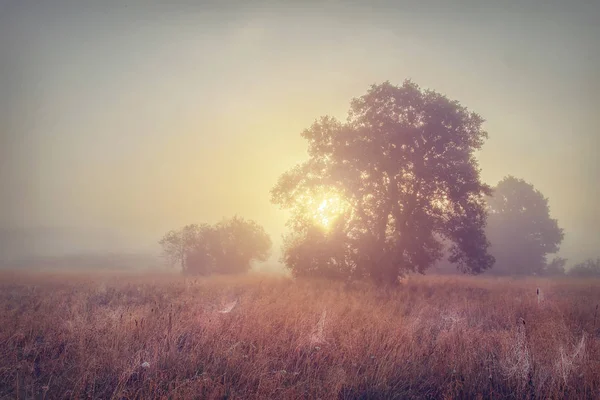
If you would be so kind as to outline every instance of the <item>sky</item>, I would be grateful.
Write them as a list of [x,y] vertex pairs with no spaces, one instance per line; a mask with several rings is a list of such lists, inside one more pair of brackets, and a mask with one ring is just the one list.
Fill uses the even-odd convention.
[[551,214],[566,231],[561,254],[574,261],[600,256],[600,166],[597,155],[600,145],[600,15],[600,3],[593,1],[403,1],[343,2],[339,1],[211,2],[0,0],[0,229],[12,252],[56,252],[80,249],[155,249],[157,240],[168,230],[193,222],[213,222],[235,214],[261,222],[278,248],[287,215],[269,202],[269,191],[281,173],[307,158],[306,145],[299,133],[322,114],[345,118],[351,98],[364,94],[371,84],[387,81],[400,85],[408,77],[421,86],[441,92],[484,117],[489,138],[478,156],[484,182],[493,185],[508,174],[527,180],[550,199]]

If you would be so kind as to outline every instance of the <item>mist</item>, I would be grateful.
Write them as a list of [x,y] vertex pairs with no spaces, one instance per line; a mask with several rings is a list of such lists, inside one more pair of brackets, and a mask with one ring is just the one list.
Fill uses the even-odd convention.
[[364,93],[371,84],[383,82],[401,83],[406,78],[447,95],[483,116],[489,137],[478,156],[483,181],[493,186],[508,174],[530,181],[549,199],[550,213],[566,231],[559,255],[574,260],[596,257],[600,235],[600,187],[598,94],[600,87],[600,27],[596,23],[600,5],[582,1],[564,4],[539,0],[523,5],[519,2],[419,2],[419,6],[375,1],[372,6],[344,5],[340,2],[272,4],[255,1],[238,8],[218,2],[202,4],[135,2],[0,1],[0,247],[3,260],[87,252],[159,253],[158,240],[166,231],[193,222],[213,223],[236,214],[261,222],[273,241],[275,263],[288,215],[269,202],[269,192],[281,174],[306,158],[306,145],[299,134],[321,115],[332,115],[344,120],[350,100]]

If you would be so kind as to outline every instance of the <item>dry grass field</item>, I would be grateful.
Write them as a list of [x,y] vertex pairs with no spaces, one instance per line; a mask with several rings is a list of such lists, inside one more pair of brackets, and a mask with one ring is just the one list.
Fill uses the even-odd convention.
[[233,278],[190,279],[174,275],[114,275],[40,272],[36,273],[1,272],[0,277],[0,398],[97,399],[204,398],[284,399],[313,398],[329,399],[494,398],[600,398],[600,324],[598,312],[600,281],[521,280],[459,277],[414,277],[397,289],[384,291],[365,284],[348,287],[341,284],[319,281],[301,281],[257,275]]

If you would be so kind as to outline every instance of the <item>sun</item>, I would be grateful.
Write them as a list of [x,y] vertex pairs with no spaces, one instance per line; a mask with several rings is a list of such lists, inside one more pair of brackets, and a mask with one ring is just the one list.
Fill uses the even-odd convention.
[[314,221],[325,229],[331,228],[334,222],[344,213],[348,206],[346,202],[338,194],[332,193],[328,193],[320,196],[316,196],[311,199],[310,203],[311,216]]

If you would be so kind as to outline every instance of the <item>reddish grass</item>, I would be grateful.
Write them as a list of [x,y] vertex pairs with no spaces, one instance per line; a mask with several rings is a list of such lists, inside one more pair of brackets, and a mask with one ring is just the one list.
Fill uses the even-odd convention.
[[[102,398],[243,398],[247,399],[354,398],[598,398],[600,394],[600,320],[595,320],[596,307],[600,302],[600,282],[470,278],[416,277],[392,292],[361,284],[351,287],[323,281],[293,281],[288,279],[256,276],[194,280],[170,275],[113,275],[65,273],[2,273],[0,283],[0,398]],[[228,313],[217,312],[236,299],[239,303]],[[545,299],[538,304],[535,288],[540,287]]]

